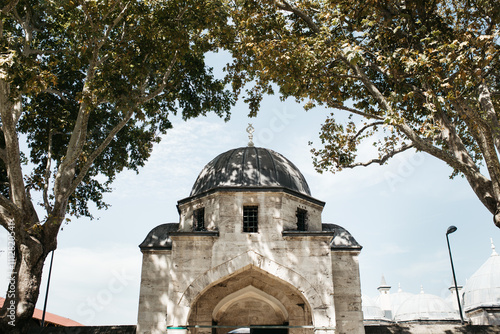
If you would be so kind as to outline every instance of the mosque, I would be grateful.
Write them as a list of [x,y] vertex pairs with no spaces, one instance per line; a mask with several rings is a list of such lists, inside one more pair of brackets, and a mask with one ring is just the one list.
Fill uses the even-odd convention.
[[491,241],[492,253],[483,264],[467,281],[464,287],[458,286],[459,299],[457,299],[455,285],[449,288],[450,294],[445,298],[425,293],[422,287],[420,294],[413,294],[405,292],[399,287],[396,293],[390,294],[391,287],[383,276],[378,290],[380,295],[375,299],[362,295],[362,306],[365,325],[388,325],[398,323],[426,323],[461,322],[460,310],[465,321],[472,325],[500,325],[500,257]]
[[[341,334],[375,333],[367,329],[371,326],[394,326],[407,323],[422,325],[441,324],[461,325],[454,289],[447,300],[423,292],[414,296],[399,289],[395,294],[383,277],[376,300],[361,295],[358,257],[362,248],[350,233],[339,225],[323,223],[321,214],[325,203],[313,197],[305,178],[293,163],[280,154],[269,149],[253,146],[251,132],[248,146],[230,150],[217,156],[203,168],[193,186],[189,196],[177,202],[179,221],[160,225],[151,230],[139,247],[143,255],[138,316],[136,334],[224,334],[228,333],[277,334]],[[493,253],[485,263],[468,281],[460,292],[465,319],[473,325],[500,325],[500,259],[493,246]],[[408,330],[404,333],[438,333],[439,331]],[[454,332],[447,329],[441,333]]]
[[347,230],[337,225],[323,223],[321,215],[325,203],[313,197],[305,178],[295,165],[282,155],[269,149],[254,146],[250,138],[249,146],[230,150],[217,156],[204,167],[193,186],[189,197],[178,201],[179,222],[163,224],[154,228],[140,245],[143,255],[137,333],[162,333],[225,334],[243,327],[254,333],[326,334],[331,333],[364,333],[358,260],[361,247]]

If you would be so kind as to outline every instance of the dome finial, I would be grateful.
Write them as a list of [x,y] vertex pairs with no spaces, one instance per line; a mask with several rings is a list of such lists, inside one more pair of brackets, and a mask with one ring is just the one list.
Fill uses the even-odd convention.
[[254,128],[251,123],[248,123],[248,127],[246,129],[247,134],[248,132],[249,141],[248,145],[249,147],[253,147],[254,146],[253,139],[253,132],[255,131]]
[[493,240],[491,237],[490,240],[491,244],[492,252],[491,256],[498,256],[498,254],[495,249],[495,244],[494,246]]

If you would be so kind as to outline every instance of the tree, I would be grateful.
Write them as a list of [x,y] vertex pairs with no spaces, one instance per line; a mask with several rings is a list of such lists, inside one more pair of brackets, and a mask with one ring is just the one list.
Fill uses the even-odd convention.
[[[227,118],[234,99],[223,82],[213,77],[211,68],[205,66],[204,55],[209,51],[216,51],[226,20],[222,5],[216,0],[195,1],[83,0],[12,0],[2,2],[0,32],[0,113],[1,125],[0,148],[0,223],[13,238],[12,280],[2,309],[0,331],[23,331],[32,315],[38,297],[43,264],[48,253],[56,249],[58,233],[67,215],[92,217],[88,204],[92,201],[98,209],[107,208],[103,196],[118,173],[125,168],[138,171],[150,155],[152,147],[171,126],[168,116],[180,112],[185,120],[212,111]],[[40,218],[35,208],[37,204],[35,192],[39,194],[44,217]],[[20,145],[20,136],[27,141],[27,147]]]
[[[278,86],[282,98],[293,97],[300,101],[307,100],[306,108],[321,105],[346,112],[350,115],[346,123],[336,120],[336,113],[332,112],[323,125],[320,135],[322,147],[312,149],[316,169],[321,172],[385,163],[394,156],[410,149],[425,152],[445,162],[453,168],[452,176],[464,176],[481,202],[493,214],[495,226],[500,227],[500,163],[498,155],[500,147],[499,98],[500,91],[499,36],[500,8],[497,1],[481,0],[337,0],[331,1],[309,0],[284,1],[264,0],[232,1],[232,20],[235,42],[227,45],[235,59],[228,67],[235,91],[239,94],[247,83],[254,82],[253,88],[247,90],[246,100],[250,105],[251,115],[255,114],[263,94],[273,93],[273,84]],[[378,150],[377,156],[367,162],[359,161],[357,150],[360,144],[370,140]]]

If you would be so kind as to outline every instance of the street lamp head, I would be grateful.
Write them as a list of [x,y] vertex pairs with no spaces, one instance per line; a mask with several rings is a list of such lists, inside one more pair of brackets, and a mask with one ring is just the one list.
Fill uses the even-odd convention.
[[452,225],[453,226],[449,226],[447,230],[446,235],[453,233],[457,230],[457,227]]

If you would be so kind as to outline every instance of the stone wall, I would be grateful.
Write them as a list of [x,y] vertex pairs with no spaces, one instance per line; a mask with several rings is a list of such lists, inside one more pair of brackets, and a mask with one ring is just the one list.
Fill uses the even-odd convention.
[[359,251],[351,251],[337,250],[332,252],[332,262],[334,293],[334,300],[337,319],[336,324],[336,334],[360,334],[364,333],[363,319],[361,299],[360,276],[358,258]]
[[171,256],[171,250],[151,250],[143,253],[143,258],[139,301],[137,333],[164,333],[167,325],[166,320],[166,315],[168,299],[167,293],[170,280]]

